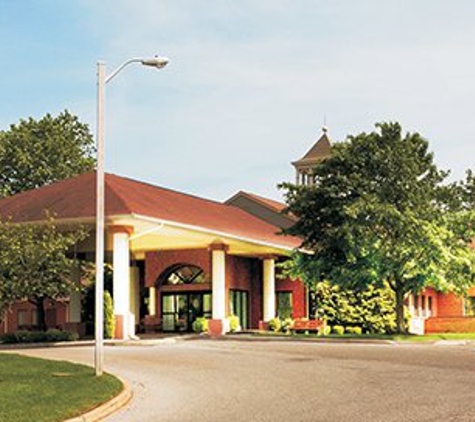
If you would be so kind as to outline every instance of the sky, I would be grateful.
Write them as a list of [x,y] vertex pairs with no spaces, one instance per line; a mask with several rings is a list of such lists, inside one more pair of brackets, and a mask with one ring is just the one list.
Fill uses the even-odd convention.
[[406,131],[417,131],[429,140],[439,166],[452,171],[452,179],[463,178],[466,168],[475,168],[475,2],[467,0],[325,0],[143,0],[139,1],[77,0],[0,0],[0,130],[21,119],[58,113],[67,108],[95,131],[96,89],[95,62],[105,60],[109,72],[128,58],[164,55],[170,58],[169,66],[159,71],[137,65],[128,67],[106,88],[106,168],[109,172],[222,201],[240,189],[279,199],[278,183],[295,180],[291,162],[301,157],[320,135],[325,116],[331,140],[342,141],[349,134],[372,131],[376,122],[399,121]]

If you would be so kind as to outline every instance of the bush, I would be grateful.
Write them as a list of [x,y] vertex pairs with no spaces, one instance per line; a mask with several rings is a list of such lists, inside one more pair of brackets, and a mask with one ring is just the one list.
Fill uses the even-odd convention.
[[290,328],[293,326],[294,322],[292,318],[287,318],[282,321],[281,322],[281,331],[286,332],[290,332]]
[[326,336],[330,334],[331,334],[332,329],[331,326],[327,325],[323,325],[325,326],[321,327],[318,334],[321,335]]
[[349,334],[361,335],[362,333],[362,328],[360,327],[346,327],[345,331]]
[[345,328],[343,326],[337,325],[335,326],[334,326],[332,330],[333,334],[339,335],[343,335],[345,331]]
[[108,291],[104,291],[104,338],[109,339],[115,337],[115,319],[113,307],[113,301],[111,295]]
[[281,320],[278,318],[274,318],[269,321],[269,329],[275,332],[279,332],[281,330],[282,326]]
[[232,315],[228,317],[229,325],[229,331],[233,333],[239,331],[241,327],[240,326],[240,322],[239,317],[235,315]]
[[66,341],[76,341],[79,337],[77,333],[68,332],[55,329],[51,329],[45,332],[41,331],[25,331],[21,330],[14,333],[5,334],[0,337],[0,341],[6,344],[23,343],[57,342]]
[[378,288],[371,286],[364,290],[356,290],[344,289],[326,282],[320,282],[312,285],[312,300],[315,304],[316,311],[315,316],[326,320],[330,325],[334,326],[338,325],[345,326],[357,326],[362,328],[363,332],[368,333],[391,333],[395,331],[395,296],[389,287]]
[[192,326],[193,332],[198,333],[204,333],[208,332],[208,321],[207,319],[203,317],[199,317],[193,322]]

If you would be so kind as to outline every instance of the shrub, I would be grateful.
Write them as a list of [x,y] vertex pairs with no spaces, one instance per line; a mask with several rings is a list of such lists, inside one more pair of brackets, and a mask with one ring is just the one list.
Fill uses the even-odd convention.
[[229,325],[229,329],[232,333],[236,332],[240,330],[240,322],[239,317],[235,315],[232,315],[228,317]]
[[108,291],[104,291],[104,338],[113,338],[115,335],[115,319],[113,307],[113,301],[111,295]]
[[330,325],[355,326],[361,327],[364,332],[369,333],[392,333],[395,329],[395,315],[394,311],[395,303],[395,296],[389,287],[378,288],[371,286],[364,290],[357,290],[343,289],[338,286],[334,286],[327,282],[318,282],[313,285],[311,294],[316,310],[315,316],[318,318],[324,318]]
[[193,322],[192,326],[193,332],[198,333],[206,333],[208,330],[208,321],[207,319],[203,317],[199,317]]
[[275,332],[279,332],[281,330],[282,326],[281,320],[278,318],[274,318],[269,321],[269,329]]
[[282,321],[281,322],[281,330],[284,332],[290,332],[290,328],[293,326],[294,322],[292,318],[287,318]]
[[360,327],[346,327],[345,331],[349,334],[361,335],[362,333],[362,328]]
[[321,335],[326,336],[330,334],[331,334],[332,329],[331,326],[327,325],[323,325],[325,326],[321,327],[318,334]]
[[21,330],[14,333],[9,333],[4,335],[0,337],[0,341],[6,344],[21,343],[28,343],[51,342],[72,341],[76,341],[79,337],[77,333],[68,332],[55,329],[51,329],[45,332],[41,331],[23,331]]
[[337,325],[333,327],[332,332],[337,335],[343,335],[345,331],[345,328],[343,326]]

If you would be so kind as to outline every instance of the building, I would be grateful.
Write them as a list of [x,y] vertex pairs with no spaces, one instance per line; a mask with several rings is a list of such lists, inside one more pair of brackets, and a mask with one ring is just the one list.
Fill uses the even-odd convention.
[[[226,333],[229,315],[238,315],[242,329],[263,327],[274,316],[309,317],[309,308],[313,309],[307,290],[300,281],[280,277],[278,263],[287,258],[294,249],[300,246],[300,239],[278,234],[282,228],[288,228],[295,220],[295,216],[284,214],[285,204],[250,193],[241,191],[222,203],[114,175],[106,174],[106,259],[113,267],[113,295],[117,338],[132,338],[139,331],[187,332],[191,330],[193,321],[202,316],[210,319],[210,330],[215,334]],[[76,248],[75,252],[80,259],[94,261],[95,187],[95,173],[89,173],[0,200],[0,218],[12,217],[15,222],[44,222],[46,212],[54,213],[57,224],[78,224],[90,229],[90,237]],[[475,331],[474,304],[471,297],[464,298],[427,289],[419,294],[408,297],[407,304],[412,316],[412,332],[425,332]],[[47,326],[85,332],[81,309],[82,297],[73,293],[68,299],[45,302]],[[322,135],[302,158],[294,162],[297,184],[314,184],[313,169],[316,163],[331,154],[331,144],[325,128]],[[9,309],[0,324],[0,333],[36,326],[36,312],[34,306],[25,301],[16,304]],[[77,279],[77,271],[70,276]]]
[[[106,174],[106,258],[113,266],[113,294],[117,338],[132,338],[138,330],[189,331],[194,320],[201,315],[209,319],[212,332],[219,333],[227,331],[227,317],[232,314],[239,317],[242,328],[257,328],[285,310],[296,318],[306,316],[306,294],[302,283],[276,277],[276,263],[288,256],[300,243],[299,239],[279,235],[280,228],[236,207],[113,175]],[[10,216],[16,222],[41,222],[45,220],[45,211],[52,213],[58,224],[80,224],[90,229],[91,236],[77,248],[76,252],[81,259],[93,261],[94,253],[95,191],[95,173],[89,173],[0,200],[0,214],[3,218]],[[65,300],[46,303],[48,326],[81,331],[81,297],[76,294]],[[7,314],[1,327],[4,332],[35,325],[35,308],[26,301],[15,305]]]

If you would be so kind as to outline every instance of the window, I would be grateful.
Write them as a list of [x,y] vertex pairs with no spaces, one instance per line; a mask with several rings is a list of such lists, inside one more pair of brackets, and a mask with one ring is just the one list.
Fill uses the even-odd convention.
[[429,312],[432,312],[433,307],[433,303],[432,302],[433,299],[430,295],[428,298],[428,308]]
[[203,270],[197,266],[189,265],[181,265],[173,267],[169,272],[168,271],[165,275],[163,282],[164,285],[170,285],[193,284],[206,283],[206,278]]
[[28,310],[18,310],[17,315],[17,323],[18,327],[25,326],[27,326],[31,324],[29,316],[30,314]]
[[475,316],[475,297],[467,297],[464,301],[465,312],[465,316]]
[[276,311],[278,318],[283,319],[292,318],[293,314],[293,301],[292,292],[276,292],[276,302],[277,307]]
[[242,329],[246,329],[249,328],[248,298],[248,291],[233,290],[229,290],[229,314],[237,316],[239,319]]

